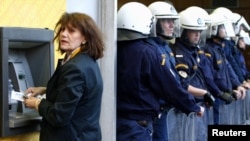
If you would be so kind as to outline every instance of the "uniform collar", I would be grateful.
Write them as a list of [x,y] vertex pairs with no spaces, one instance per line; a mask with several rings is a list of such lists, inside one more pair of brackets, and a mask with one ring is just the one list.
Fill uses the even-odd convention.
[[223,47],[224,49],[225,45],[225,41],[217,38],[213,38],[213,42],[221,47]]

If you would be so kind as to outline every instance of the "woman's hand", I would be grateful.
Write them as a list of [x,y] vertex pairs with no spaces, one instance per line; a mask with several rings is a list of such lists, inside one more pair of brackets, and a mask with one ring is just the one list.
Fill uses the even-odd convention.
[[46,87],[31,87],[27,89],[24,93],[29,97],[36,97],[36,96],[45,94],[46,90]]
[[24,99],[24,103],[26,107],[38,110],[38,107],[40,103],[41,99],[33,97],[29,97]]

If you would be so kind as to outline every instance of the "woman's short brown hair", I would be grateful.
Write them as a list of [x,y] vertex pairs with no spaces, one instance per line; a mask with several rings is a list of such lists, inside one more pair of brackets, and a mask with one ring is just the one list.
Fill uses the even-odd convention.
[[60,32],[63,30],[61,29],[70,25],[80,30],[81,34],[85,36],[86,40],[86,44],[82,45],[81,46],[82,51],[87,53],[96,60],[102,57],[103,57],[104,46],[103,37],[101,32],[96,24],[92,18],[86,14],[82,13],[74,12],[76,13],[64,13],[56,24],[55,29],[55,34],[54,41],[57,41],[59,44],[58,50],[62,53],[66,52],[62,50],[61,51],[60,46],[59,38]]

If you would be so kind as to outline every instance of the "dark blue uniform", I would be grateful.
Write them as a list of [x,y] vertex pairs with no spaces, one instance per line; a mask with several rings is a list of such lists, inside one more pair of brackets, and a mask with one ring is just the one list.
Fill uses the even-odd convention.
[[211,40],[207,40],[207,44],[205,48],[205,52],[209,54],[209,60],[213,63],[211,63],[213,66],[216,79],[215,80],[216,83],[222,91],[230,91],[234,88],[235,88],[242,84],[241,83],[235,73],[227,59],[225,53],[224,49],[226,44],[222,41],[221,43],[217,43]]
[[243,81],[245,81],[244,75],[243,74],[238,63],[237,59],[235,55],[236,53],[235,46],[235,42],[231,40],[224,40],[225,47],[224,49],[226,57],[228,61],[232,67],[232,68],[237,76],[240,82],[243,83]]
[[[201,58],[199,52],[199,48],[187,45],[179,38],[177,38],[175,43],[172,47],[172,49],[175,55],[176,61],[176,68],[178,72],[181,77],[182,84],[185,85],[191,85],[195,87],[207,90],[209,88],[207,88],[205,80],[203,76],[203,73],[200,68]],[[202,98],[197,98],[200,99]]]
[[[176,64],[175,60],[174,55],[167,42],[158,37],[151,37],[146,40],[146,41],[158,48],[158,50],[161,55],[163,59],[161,63],[161,65],[165,65],[166,69],[169,69],[174,77],[176,78],[177,83],[180,83],[180,79],[178,74],[175,68],[175,64]],[[154,125],[153,141],[166,141],[168,140],[167,121],[167,114],[170,107],[168,107],[167,102],[161,99],[160,98],[161,112],[161,116],[155,120]],[[187,89],[187,86],[184,88]],[[167,83],[166,86],[167,88]]]
[[[221,91],[226,92],[232,91],[234,87],[236,87],[240,85],[240,83],[230,64],[227,60],[224,50],[224,47],[225,45],[223,41],[218,43],[213,41],[213,39],[209,39],[208,38],[207,43],[204,49],[210,62],[212,71],[214,75],[214,81],[220,89]],[[219,124],[219,105],[224,102],[217,98],[215,102],[214,109],[214,124]]]
[[[181,38],[177,38],[175,45],[171,48],[174,50],[176,58],[176,67],[182,79],[183,83],[188,83],[193,86],[199,88],[207,90],[213,94],[218,100],[218,96],[222,94],[221,90],[214,81],[214,72],[210,65],[211,65],[209,61],[205,55],[204,52],[203,47],[202,49],[197,47],[191,46],[185,43]],[[218,112],[216,112],[214,118],[214,122],[215,124],[218,120]],[[204,101],[203,97],[196,97],[198,103],[199,102],[204,102]],[[213,111],[218,111],[219,106],[215,104],[213,107],[215,110]]]
[[203,48],[193,47],[189,46],[183,42],[180,38],[176,38],[176,44],[172,46],[173,51],[174,50],[176,58],[176,69],[180,72],[180,76],[182,76],[182,84],[195,86],[195,87],[207,90],[211,93],[216,97],[222,93],[218,86],[214,83],[214,79],[213,72],[210,65],[211,65],[209,61],[205,55]]
[[205,54],[204,50],[200,50],[199,53],[200,59],[201,57],[200,61],[201,60],[199,64],[200,64],[199,68],[200,67],[203,74],[204,80],[205,78],[206,85],[208,89],[215,97],[219,97],[223,93],[215,82],[214,76],[215,72],[214,71],[211,67],[211,63],[206,56],[206,52]]
[[[151,37],[146,40],[146,42],[147,42],[152,45],[158,47],[158,50],[161,56],[162,56],[162,60],[161,65],[164,66],[165,64],[166,69],[169,69],[174,77],[175,77],[178,83],[180,83],[180,79],[177,71],[175,67],[176,63],[174,54],[166,41],[164,41],[161,39],[157,37]],[[188,86],[183,87],[186,89],[187,89]]]
[[[163,99],[170,105],[172,105],[186,113],[195,112],[199,112],[200,108],[195,102],[192,96],[186,91],[182,87],[176,80],[171,71],[161,64],[163,59],[157,48],[149,44],[149,43],[142,39],[143,40],[123,41],[119,41],[117,44],[118,48],[117,49],[117,141],[121,141],[128,140],[128,138],[135,140],[141,140],[146,141],[151,140],[152,126],[153,120],[157,117],[160,112],[160,106],[159,99]],[[138,127],[139,124],[142,127]]]
[[250,73],[246,66],[245,58],[242,52],[239,48],[236,48],[235,51],[235,57],[239,66],[240,69],[243,75],[245,80],[250,79]]

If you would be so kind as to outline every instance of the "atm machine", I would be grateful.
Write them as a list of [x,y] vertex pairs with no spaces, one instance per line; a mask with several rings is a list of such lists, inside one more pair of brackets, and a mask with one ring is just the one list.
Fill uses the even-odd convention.
[[0,27],[0,80],[0,102],[1,106],[0,111],[0,136],[2,137],[26,133],[29,132],[38,131],[40,127],[41,118],[36,110],[27,108],[23,103],[23,102],[11,99],[9,94],[10,88],[17,92],[24,92],[28,87],[35,86],[46,86],[49,79],[54,71],[54,50],[53,41],[54,33],[52,30],[39,28],[11,27]]

